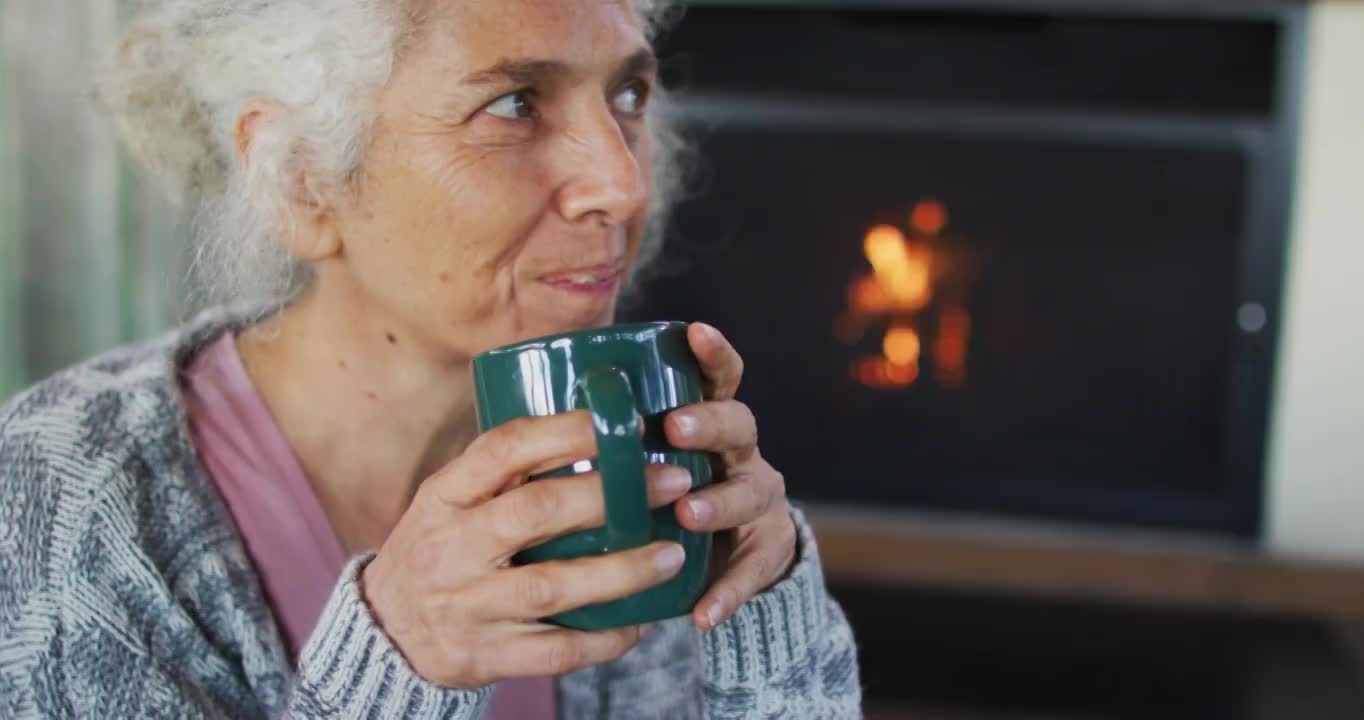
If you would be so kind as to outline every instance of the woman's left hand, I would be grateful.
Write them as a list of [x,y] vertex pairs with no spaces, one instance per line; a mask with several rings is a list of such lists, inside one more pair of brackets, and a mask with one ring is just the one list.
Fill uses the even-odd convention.
[[705,631],[726,621],[739,607],[783,578],[796,558],[796,529],[787,508],[784,478],[762,458],[757,445],[756,419],[748,407],[734,399],[743,374],[743,359],[716,328],[699,323],[689,326],[688,340],[704,375],[706,401],[674,411],[665,420],[665,434],[673,447],[714,452],[721,461],[715,483],[676,502],[677,521],[688,530],[715,533],[714,582],[692,612],[695,625]]

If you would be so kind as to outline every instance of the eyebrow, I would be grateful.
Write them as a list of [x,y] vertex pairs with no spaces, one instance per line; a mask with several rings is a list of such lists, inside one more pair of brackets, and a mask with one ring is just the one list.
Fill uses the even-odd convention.
[[643,48],[631,54],[619,67],[612,77],[612,84],[631,77],[643,75],[652,77],[657,71],[659,62],[654,52],[647,48]]
[[[505,59],[489,67],[467,75],[462,82],[468,85],[492,85],[496,84],[535,85],[572,75],[572,68],[566,63],[556,60],[530,59]],[[631,54],[612,74],[612,82],[638,74],[651,74],[656,71],[658,62],[654,52],[646,47]]]

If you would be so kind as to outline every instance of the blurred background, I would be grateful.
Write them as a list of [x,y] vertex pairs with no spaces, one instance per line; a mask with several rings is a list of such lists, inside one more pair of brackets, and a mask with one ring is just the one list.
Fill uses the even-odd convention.
[[112,126],[89,99],[94,65],[142,0],[0,0],[0,205],[0,396],[95,352],[162,329],[180,318],[187,243],[180,218],[164,205],[152,187],[143,185],[116,141]]
[[[828,578],[860,635],[868,717],[965,719],[1102,718],[1364,718],[1364,235],[1364,4],[1348,0],[701,0],[661,43],[666,76],[681,92],[677,113],[698,147],[699,183],[681,210],[667,256],[625,316],[712,321],[733,337],[749,367],[742,396],[763,421],[765,451],[817,525]],[[184,317],[185,224],[138,180],[86,98],[90,63],[135,2],[0,0],[0,396],[96,351],[158,331]]]

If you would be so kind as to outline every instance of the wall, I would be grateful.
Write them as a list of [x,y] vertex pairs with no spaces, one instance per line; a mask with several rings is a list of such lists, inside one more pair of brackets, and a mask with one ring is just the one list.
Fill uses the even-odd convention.
[[1364,41],[1364,3],[1341,0],[1316,4],[1313,9],[1303,123],[1304,134],[1288,282],[1269,470],[1268,545],[1281,553],[1348,558],[1364,563]]

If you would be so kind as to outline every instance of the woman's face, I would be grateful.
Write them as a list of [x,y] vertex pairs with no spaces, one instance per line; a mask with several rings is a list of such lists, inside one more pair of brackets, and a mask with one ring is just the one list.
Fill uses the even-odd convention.
[[333,213],[341,244],[340,255],[319,267],[320,281],[344,287],[368,313],[394,326],[384,331],[428,345],[455,361],[518,339],[610,323],[623,279],[637,255],[650,195],[652,148],[644,110],[655,77],[653,56],[630,0],[452,0],[432,3],[418,35],[401,57],[379,102],[379,115],[358,186]]

